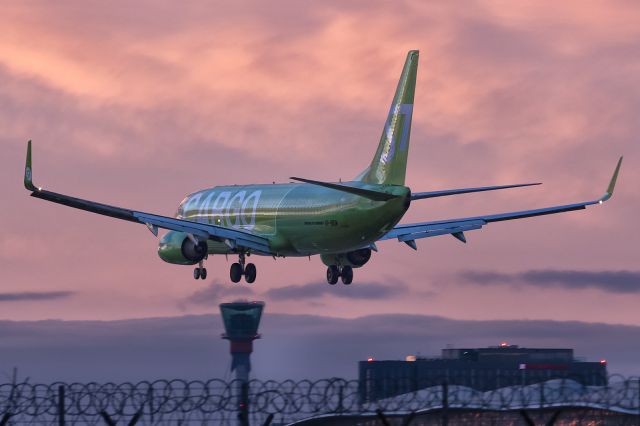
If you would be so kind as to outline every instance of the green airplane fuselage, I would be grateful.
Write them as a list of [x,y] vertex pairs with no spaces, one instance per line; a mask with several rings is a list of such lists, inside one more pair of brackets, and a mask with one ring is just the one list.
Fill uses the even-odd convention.
[[[399,196],[388,201],[377,201],[333,189],[307,184],[271,184],[220,186],[192,193],[183,200],[178,209],[177,218],[250,232],[269,239],[271,248],[279,256],[306,256],[318,254],[343,253],[369,246],[396,225],[410,206],[410,189],[399,185],[373,185],[360,182],[348,182],[341,185],[373,190]],[[160,241],[160,255],[166,261],[179,264],[182,257],[179,248],[185,237],[185,233],[170,231]],[[233,248],[222,242],[208,240],[208,254],[224,254],[233,252]]]

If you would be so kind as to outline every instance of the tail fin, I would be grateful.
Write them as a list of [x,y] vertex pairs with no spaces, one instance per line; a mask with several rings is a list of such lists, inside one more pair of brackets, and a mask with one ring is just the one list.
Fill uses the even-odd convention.
[[376,153],[369,167],[355,179],[366,183],[404,185],[409,145],[412,115],[413,109],[419,51],[412,49],[408,54],[390,109]]

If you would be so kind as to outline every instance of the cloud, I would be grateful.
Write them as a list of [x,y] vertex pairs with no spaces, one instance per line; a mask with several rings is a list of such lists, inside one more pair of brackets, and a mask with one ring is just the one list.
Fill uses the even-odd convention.
[[208,306],[230,300],[222,300],[229,298],[246,298],[254,295],[254,291],[249,287],[245,285],[231,285],[214,280],[210,285],[205,288],[195,292],[181,301],[182,307],[187,304]]
[[[34,139],[37,182],[51,189],[115,205],[168,215],[188,192],[216,185],[280,181],[296,173],[327,180],[351,177],[366,166],[374,152],[407,49],[421,48],[407,184],[417,191],[542,179],[546,186],[530,190],[438,199],[412,204],[405,220],[419,221],[533,208],[592,198],[592,182],[606,184],[618,151],[633,159],[640,154],[638,112],[640,9],[627,0],[610,5],[567,1],[552,10],[539,3],[472,1],[463,9],[451,2],[351,3],[329,0],[313,7],[291,0],[269,3],[252,0],[221,5],[144,2],[129,5],[20,2],[4,5],[0,20],[0,147],[0,188],[4,202],[0,216],[7,234],[0,238],[0,271],[17,289],[32,288],[47,279],[51,287],[82,291],[83,298],[26,311],[20,303],[2,305],[5,318],[109,318],[180,314],[176,303],[193,292],[189,269],[160,264],[145,228],[28,198],[21,184],[25,140]],[[499,298],[455,286],[446,289],[446,303],[415,296],[424,283],[465,268],[499,270],[506,264],[517,264],[521,270],[568,265],[580,270],[600,262],[601,267],[635,268],[634,230],[628,228],[640,206],[640,197],[632,182],[640,182],[640,167],[623,167],[615,198],[603,208],[501,225],[470,235],[474,242],[465,248],[450,238],[424,240],[417,255],[390,241],[349,288],[314,288],[336,315],[355,316],[379,311],[434,312],[460,317],[529,316],[551,315],[534,304],[507,312],[503,300],[518,300],[518,291],[504,287]],[[257,290],[315,281],[309,266],[291,259],[268,270],[261,265]],[[356,281],[380,281],[382,273],[392,274],[411,288],[404,297],[369,304],[370,298],[354,299],[351,294],[374,291]],[[574,303],[553,316],[637,323],[637,308],[617,306],[615,318]],[[325,313],[289,298],[275,309]],[[214,291],[194,295],[196,305],[227,297]],[[210,273],[226,284],[227,264],[216,272],[217,260],[210,259]],[[558,307],[573,299],[559,293]]]
[[52,292],[24,292],[4,293],[0,293],[0,302],[9,302],[32,301],[41,301],[61,299],[65,299],[72,296],[77,292],[69,291],[54,291]]
[[566,270],[532,270],[518,273],[504,273],[492,271],[464,271],[460,275],[465,281],[482,285],[505,284],[513,286],[532,286],[548,288],[581,289],[594,289],[611,293],[640,293],[640,271],[588,271]]
[[298,285],[291,285],[267,290],[264,295],[272,299],[283,300],[304,300],[326,296],[331,296],[340,298],[351,299],[378,300],[392,298],[407,293],[408,289],[405,283],[395,280],[390,280],[385,284],[374,282],[358,282],[348,286],[342,285],[331,286],[324,282],[314,282]]

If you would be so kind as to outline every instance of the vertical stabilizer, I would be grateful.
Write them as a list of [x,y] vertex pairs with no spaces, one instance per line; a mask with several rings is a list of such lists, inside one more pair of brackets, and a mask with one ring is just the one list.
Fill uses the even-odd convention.
[[370,165],[357,179],[363,182],[374,184],[385,184],[404,185],[409,145],[416,79],[419,53],[416,49],[408,52],[407,58],[396,90],[376,153]]

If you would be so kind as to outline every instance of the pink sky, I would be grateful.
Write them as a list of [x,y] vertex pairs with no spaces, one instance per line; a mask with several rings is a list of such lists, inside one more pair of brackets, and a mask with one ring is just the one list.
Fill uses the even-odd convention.
[[[72,291],[72,297],[34,301],[0,301],[0,319],[110,319],[215,312],[218,306],[188,302],[194,293],[212,290],[225,301],[236,293],[228,279],[228,264],[222,255],[208,260],[209,282],[193,281],[191,268],[165,264],[156,256],[157,240],[143,227],[32,199],[22,187],[26,139],[34,139],[34,181],[49,189],[108,203],[168,215],[188,192],[221,184],[285,181],[289,175],[325,180],[349,179],[367,165],[373,154],[407,49],[421,49],[407,183],[415,191],[542,181],[539,187],[414,202],[404,221],[429,220],[540,207],[592,199],[602,195],[619,154],[626,158],[613,201],[581,212],[490,225],[467,235],[467,246],[447,236],[420,241],[418,253],[395,241],[381,243],[371,262],[356,272],[353,286],[299,299],[273,297],[276,288],[314,283],[324,287],[325,268],[318,258],[277,260],[257,257],[258,275],[252,297],[266,299],[269,311],[352,317],[377,313],[417,313],[463,319],[544,319],[596,321],[639,325],[640,282],[633,291],[497,283],[479,286],[460,277],[465,270],[511,274],[534,270],[570,270],[590,272],[638,271],[638,135],[640,131],[640,7],[634,2],[467,2],[464,8],[449,2],[291,2],[190,2],[188,7],[172,2],[64,2],[17,2],[5,4],[0,19],[0,188],[2,196],[0,247],[0,293]],[[401,289],[366,299],[347,297],[367,286]]]

